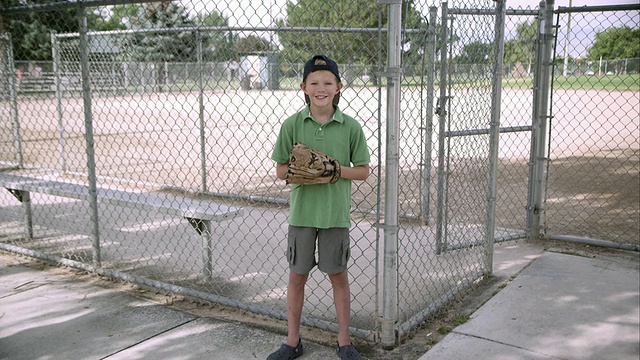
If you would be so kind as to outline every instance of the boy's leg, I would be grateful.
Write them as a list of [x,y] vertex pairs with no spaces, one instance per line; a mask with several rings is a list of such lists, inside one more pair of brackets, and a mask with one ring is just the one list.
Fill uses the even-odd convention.
[[339,273],[329,275],[332,284],[334,296],[334,302],[336,310],[338,322],[338,346],[336,349],[337,353],[341,359],[360,360],[364,360],[363,358],[357,350],[351,343],[349,336],[350,310],[350,295],[348,274],[347,269]]
[[288,330],[287,345],[294,347],[298,344],[300,336],[300,324],[301,316],[304,300],[304,291],[306,282],[308,278],[308,274],[298,274],[290,271],[287,289],[287,318]]
[[332,228],[328,229],[320,230],[318,234],[318,250],[319,262],[318,266],[321,271],[327,273],[332,284],[334,301],[338,323],[338,344],[342,346],[350,344],[349,332],[350,316],[350,291],[347,264],[350,257],[350,237],[348,228]]
[[350,292],[348,274],[347,269],[339,273],[328,275],[331,281],[333,290],[334,302],[338,323],[338,342],[339,346],[350,345],[349,329],[350,323]]
[[317,232],[315,228],[289,226],[288,235],[288,245],[287,256],[290,269],[289,278],[287,286],[287,320],[288,328],[287,345],[292,346],[296,346],[299,341],[300,320],[303,307],[305,286],[310,272],[316,264],[315,256]]

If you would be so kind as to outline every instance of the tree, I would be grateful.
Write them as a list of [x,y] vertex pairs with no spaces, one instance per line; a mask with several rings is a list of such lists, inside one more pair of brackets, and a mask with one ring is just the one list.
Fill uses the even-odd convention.
[[614,27],[609,28],[604,31],[596,33],[594,42],[591,48],[588,49],[587,56],[588,60],[611,59],[621,59],[636,58],[640,57],[640,28],[633,29],[628,26],[618,28]]
[[127,29],[130,24],[130,19],[137,16],[139,7],[135,5],[117,5],[110,8],[104,8],[101,13],[96,13],[97,16],[95,22],[92,27],[93,30],[99,31],[122,30]]
[[[376,66],[380,55],[386,60],[386,36],[384,32],[380,43],[377,31],[370,32],[362,31],[355,32],[345,31],[292,31],[284,30],[277,33],[283,49],[281,57],[292,62],[301,62],[318,53],[325,53],[338,62],[344,64],[358,64]],[[279,27],[336,28],[378,29],[380,27],[386,27],[388,20],[387,7],[377,5],[376,1],[362,0],[329,0],[325,1],[309,0],[300,0],[296,2],[290,1],[286,5],[287,19],[277,21]],[[426,22],[413,5],[413,0],[405,1],[403,16],[403,23],[416,27],[426,28]],[[419,45],[423,47],[424,43],[415,40],[419,35],[408,35],[403,38],[404,45],[411,51],[419,52]],[[375,80],[375,73],[370,73],[371,77]],[[412,39],[417,46],[411,46]]]
[[514,63],[518,62],[523,63],[529,63],[533,62],[535,55],[538,24],[537,19],[532,22],[524,22],[517,25],[515,38],[505,42],[504,47],[504,63]]
[[[70,9],[60,10],[54,10],[14,14],[3,18],[5,29],[11,36],[15,60],[22,61],[32,60],[33,61],[50,61],[52,58],[51,45],[51,30],[60,33],[79,32],[79,24],[76,9]],[[36,4],[39,2],[32,0],[2,0],[2,7],[7,7]],[[95,17],[88,15],[88,24],[92,24]]]
[[162,87],[168,75],[164,65],[169,62],[195,62],[197,58],[197,34],[194,30],[182,31],[168,31],[166,29],[196,26],[195,21],[189,18],[185,8],[168,1],[162,1],[143,4],[138,6],[138,12],[136,16],[131,18],[131,28],[135,30],[159,30],[155,32],[140,32],[126,38],[123,47],[131,60],[135,61],[155,63],[156,84],[159,86],[158,90],[162,91]]
[[488,64],[493,55],[493,44],[488,44],[477,41],[472,43],[468,44],[463,47],[462,52],[456,59],[456,62],[463,64]]
[[[76,7],[63,10],[55,10],[19,13],[6,18],[5,30],[11,34],[15,59],[19,61],[52,61],[51,38],[51,32],[62,33],[78,32],[80,26]],[[113,6],[110,10],[105,8],[100,12],[87,12],[87,29],[100,31],[126,29],[126,19],[137,14],[138,6],[134,5]],[[38,4],[40,2],[33,0],[2,0],[1,7],[9,7]]]
[[[197,50],[196,33],[192,30],[187,31],[165,31],[136,33],[125,45],[131,52],[133,60],[152,62],[196,61]],[[136,17],[131,18],[131,28],[135,30],[164,29],[196,26],[194,20],[189,18],[185,8],[167,1],[140,4]]]
[[237,48],[238,55],[242,55],[256,53],[267,52],[272,50],[271,45],[268,40],[252,35],[246,36],[248,37],[238,39]]
[[[204,58],[205,60],[218,61],[230,61],[235,59],[237,36],[230,31],[221,31],[212,34],[210,33],[206,33],[206,42],[210,51],[205,51]],[[210,27],[224,27],[228,26],[228,17],[225,17],[214,10],[210,13],[205,15],[198,15],[198,23],[203,26]]]
[[[413,35],[407,38],[410,47],[408,51],[403,51],[403,59],[402,61],[404,69],[406,75],[412,75],[412,72],[417,71],[423,71],[421,68],[426,62],[429,47],[427,29],[423,29],[423,33]],[[435,53],[434,55],[436,63],[440,61],[440,51],[443,45],[442,38],[442,24],[438,23],[435,27]],[[446,50],[449,44],[455,43],[459,40],[459,36],[455,32],[451,33],[452,29],[448,28],[448,32],[445,47]],[[405,28],[409,28],[408,24]]]

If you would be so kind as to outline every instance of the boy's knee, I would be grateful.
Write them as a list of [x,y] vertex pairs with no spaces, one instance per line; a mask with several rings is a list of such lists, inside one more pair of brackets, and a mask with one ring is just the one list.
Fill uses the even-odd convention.
[[305,285],[308,278],[308,274],[298,274],[294,272],[290,272],[289,279],[289,283],[294,286],[303,286]]
[[328,274],[330,280],[334,286],[341,286],[348,285],[348,276],[347,269],[343,271],[335,274]]

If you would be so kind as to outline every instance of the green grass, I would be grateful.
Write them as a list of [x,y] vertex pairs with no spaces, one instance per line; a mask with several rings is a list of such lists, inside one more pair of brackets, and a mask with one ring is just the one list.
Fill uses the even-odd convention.
[[[640,74],[633,75],[581,76],[557,76],[554,80],[554,89],[575,90],[594,90],[617,91],[640,91]],[[491,87],[491,78],[467,79],[460,78],[451,85],[455,88],[476,88]],[[503,89],[532,89],[533,85],[533,77],[519,78],[520,79],[513,78],[503,79],[502,85]],[[280,77],[280,90],[299,90],[300,79],[294,78]],[[405,76],[402,81],[402,87],[413,87],[420,86],[422,80],[426,80],[426,75],[424,78],[417,76]],[[355,87],[361,87],[372,86],[371,80],[367,82],[357,77],[350,86]],[[240,88],[240,84],[235,81],[232,85],[233,88]],[[215,88],[222,86],[217,84],[207,84]],[[381,81],[383,85],[386,85],[386,79],[382,77]],[[434,86],[438,89],[437,78]]]
[[[554,89],[572,90],[594,90],[617,91],[640,91],[640,75],[635,74],[633,75],[581,76],[557,76],[554,80],[553,85]],[[503,88],[516,89],[528,89],[532,88],[532,78],[527,78],[517,79],[511,78],[503,81]]]
[[[459,326],[465,323],[469,320],[470,316],[465,314],[457,314],[450,320],[451,326],[455,327]],[[442,335],[446,335],[452,331],[452,327],[446,325],[437,329],[437,332]]]
[[[575,90],[633,91],[640,92],[640,74],[633,75],[579,76],[557,76],[554,80],[554,89]],[[473,88],[477,89],[490,88],[492,83],[490,78],[483,77],[474,79],[466,77],[460,77],[450,85],[454,88]],[[503,79],[502,89],[519,89],[524,90],[533,88],[533,77],[511,78]],[[230,83],[226,81],[213,82],[205,82],[203,85],[206,90],[233,89],[241,89],[241,83],[235,80]],[[180,84],[166,85],[162,87],[164,92],[173,92],[198,91],[198,85],[194,81]],[[294,78],[280,77],[279,90],[299,90],[300,79]],[[421,86],[421,81],[427,79],[418,76],[412,77],[408,76],[402,78],[402,87],[408,88]],[[373,86],[372,82],[357,78],[348,86],[355,87],[369,87]],[[129,92],[138,92],[155,88],[151,86],[139,86],[138,89],[128,89]],[[437,80],[434,84],[436,93],[440,90]],[[386,86],[386,78],[380,78],[382,86]],[[41,93],[49,93],[54,90],[48,90]],[[31,90],[32,94],[38,93]]]
[[[591,76],[556,76],[553,85],[555,90],[593,90],[616,91],[640,91],[640,75],[636,74],[632,75],[607,75],[599,76],[595,75]],[[503,79],[502,85],[503,89],[533,89],[533,77],[527,77],[525,78],[509,78]],[[487,78],[480,78],[473,80],[461,78],[451,84],[455,88],[489,88],[491,85],[491,79]],[[420,86],[422,78],[417,77],[404,77],[402,84],[403,87],[413,87]],[[434,87],[438,88],[437,78]]]
[[457,314],[452,321],[452,322],[454,326],[458,326],[463,324],[467,322],[469,320],[470,316],[465,314]]

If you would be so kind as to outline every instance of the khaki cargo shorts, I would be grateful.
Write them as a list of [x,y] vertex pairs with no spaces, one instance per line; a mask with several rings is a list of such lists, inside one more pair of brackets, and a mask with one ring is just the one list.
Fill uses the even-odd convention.
[[[288,236],[287,257],[291,271],[298,274],[307,274],[317,265],[319,270],[328,274],[336,274],[344,271],[347,267],[347,263],[350,257],[350,243],[349,228],[340,228],[322,229],[306,227],[299,227],[289,225]],[[317,250],[318,257],[316,262],[316,239],[317,241]]]

